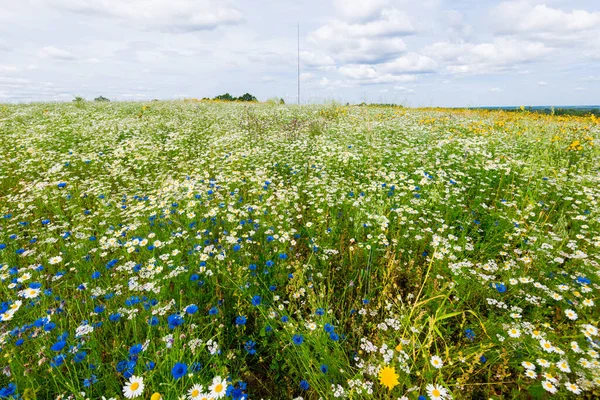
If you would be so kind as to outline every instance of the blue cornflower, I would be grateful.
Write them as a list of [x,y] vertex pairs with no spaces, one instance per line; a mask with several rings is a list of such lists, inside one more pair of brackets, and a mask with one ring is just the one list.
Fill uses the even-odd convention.
[[256,342],[252,341],[253,340],[249,340],[245,342],[245,345],[244,345],[247,352],[252,355],[256,353],[256,348],[255,350]]
[[247,321],[246,317],[244,316],[237,316],[235,320],[236,325],[245,325]]
[[192,304],[186,308],[186,313],[192,315],[190,314],[195,314],[198,310],[198,306],[194,304]]
[[168,325],[170,329],[174,329],[175,327],[180,326],[184,322],[182,317],[180,315],[176,314],[173,314],[169,316],[167,320],[168,321]]
[[308,390],[310,386],[308,382],[309,381],[303,380],[300,381],[300,388],[303,390]]
[[121,314],[119,313],[114,313],[109,316],[109,320],[112,322],[118,322],[120,320],[121,316]]
[[143,351],[143,346],[140,344],[134,344],[129,350],[129,354],[133,356],[137,355],[138,354]]
[[324,364],[323,363],[320,367],[320,371],[324,374],[327,374],[328,372],[328,366]]
[[173,367],[171,371],[173,378],[177,380],[184,376],[187,372],[188,368],[186,364],[177,362]]
[[79,351],[81,352],[76,353],[74,357],[74,361],[77,363],[79,363],[83,361],[87,355],[88,354],[84,351]]
[[259,306],[261,303],[261,296],[257,295],[256,295],[252,298],[251,302],[253,306]]
[[51,350],[58,352],[62,350],[66,345],[66,341],[62,340],[59,341],[55,343],[51,346]]
[[302,335],[300,334],[295,334],[292,339],[292,342],[296,345],[301,345],[303,343],[304,339]]

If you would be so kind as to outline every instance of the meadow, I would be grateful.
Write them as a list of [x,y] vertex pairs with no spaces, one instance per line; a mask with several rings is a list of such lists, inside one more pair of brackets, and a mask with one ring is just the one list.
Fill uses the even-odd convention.
[[593,116],[564,116],[517,112],[322,105],[304,106],[186,101],[0,105],[0,398],[37,399],[415,399],[592,398],[600,396],[600,337],[598,331],[600,233],[600,120]]

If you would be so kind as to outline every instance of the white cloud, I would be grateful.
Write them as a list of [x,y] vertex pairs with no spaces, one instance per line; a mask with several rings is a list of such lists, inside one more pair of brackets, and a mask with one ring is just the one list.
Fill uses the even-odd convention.
[[360,64],[355,65],[344,65],[338,69],[339,73],[345,77],[355,81],[361,84],[379,84],[414,81],[416,78],[410,75],[395,75],[378,70],[376,66]]
[[496,87],[492,88],[488,91],[493,92],[502,92],[503,90],[503,89]]
[[540,86],[547,86],[548,84],[547,82],[543,81],[539,81],[536,83]]
[[594,12],[583,10],[566,11],[558,8],[552,8],[544,4],[535,4],[531,1],[517,0],[502,3],[492,10],[498,33],[518,35],[546,42],[573,45],[573,41],[580,41],[589,42],[596,41],[600,31],[600,12]]
[[141,29],[156,29],[169,32],[189,32],[214,29],[221,25],[239,24],[243,19],[241,12],[224,1],[210,0],[130,0],[126,1],[120,0],[48,0],[46,5],[59,10],[64,10],[77,13],[115,19],[129,26]]
[[398,74],[407,73],[415,73],[432,72],[436,69],[438,65],[436,61],[429,57],[415,53],[410,53],[380,65],[382,71]]
[[354,21],[368,21],[376,18],[381,14],[381,10],[390,3],[386,0],[333,0],[333,3],[337,10],[345,17]]
[[332,57],[321,52],[307,51],[300,51],[300,58],[301,62],[304,66],[313,67],[328,66],[336,64]]
[[406,45],[401,37],[414,33],[415,29],[408,15],[403,11],[393,8],[387,8],[377,12],[377,17],[373,19],[346,22],[341,20],[333,20],[309,34],[309,40],[312,45],[331,55],[336,62],[343,63],[379,63],[397,57],[406,50]]
[[544,4],[533,5],[530,1],[520,1],[504,2],[497,6],[493,12],[497,17],[501,28],[508,32],[533,32],[537,33],[548,32],[559,32],[566,33],[576,31],[582,31],[592,29],[597,29],[600,23],[600,12],[590,12],[583,10],[574,10],[570,12],[559,9],[551,8]]
[[76,60],[78,57],[70,51],[52,46],[46,46],[38,51],[38,56],[45,58],[49,58],[63,61]]
[[497,39],[492,42],[475,44],[471,43],[457,43],[439,42],[425,47],[423,53],[444,65],[447,72],[458,74],[478,74],[499,72],[509,69],[519,69],[521,64],[539,61],[553,51],[541,43],[507,39]]

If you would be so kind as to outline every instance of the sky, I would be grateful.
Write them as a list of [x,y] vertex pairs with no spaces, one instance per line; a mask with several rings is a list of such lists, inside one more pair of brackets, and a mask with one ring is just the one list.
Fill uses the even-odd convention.
[[599,0],[294,0],[0,0],[0,102],[69,101],[78,95],[90,99],[102,95],[113,100],[138,100],[212,97],[227,92],[237,97],[249,91],[260,100],[278,97],[289,103],[297,103],[297,25],[300,29],[301,103],[345,102],[393,103],[411,106],[592,105],[600,104],[600,4]]

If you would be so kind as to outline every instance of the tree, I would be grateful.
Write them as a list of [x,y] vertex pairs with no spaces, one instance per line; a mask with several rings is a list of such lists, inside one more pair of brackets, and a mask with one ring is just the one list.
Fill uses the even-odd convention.
[[238,101],[242,101],[255,102],[257,101],[256,97],[248,93],[246,93],[242,96],[237,98]]
[[101,95],[101,96],[95,98],[94,101],[99,102],[107,102],[111,101],[107,98]]
[[215,97],[214,100],[228,101],[232,101],[236,100],[228,93],[224,93],[226,94],[220,95]]

